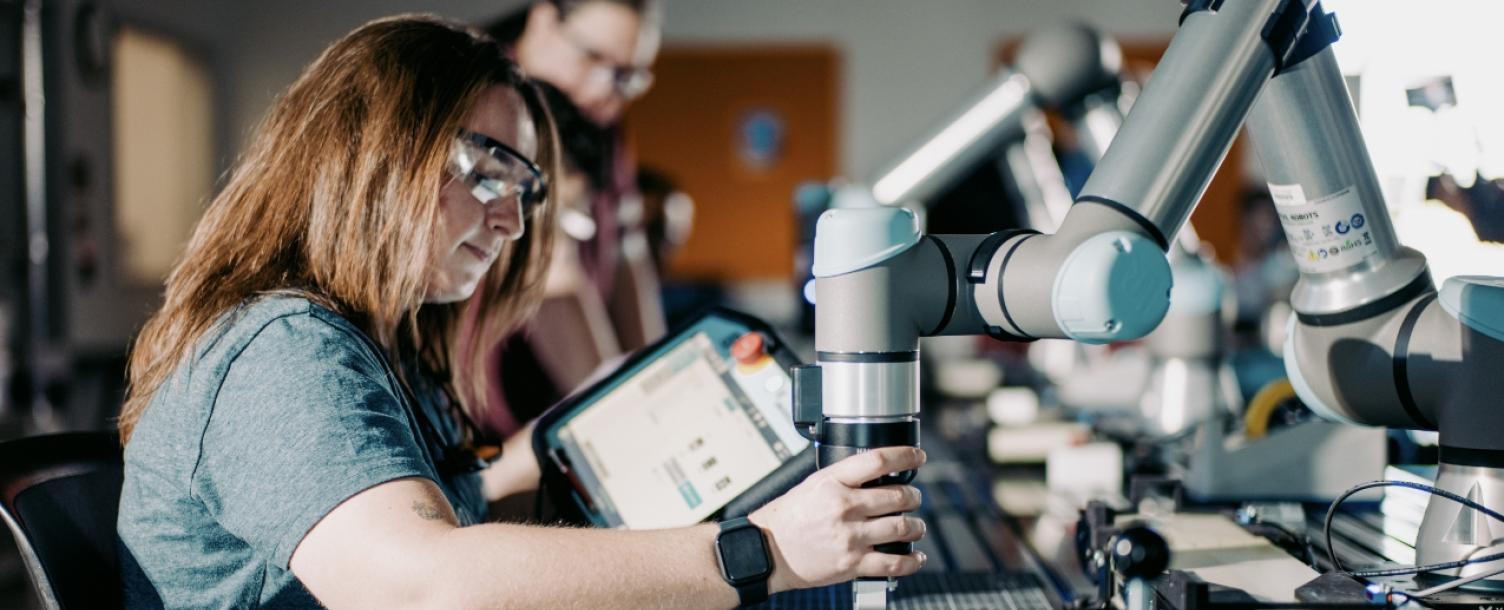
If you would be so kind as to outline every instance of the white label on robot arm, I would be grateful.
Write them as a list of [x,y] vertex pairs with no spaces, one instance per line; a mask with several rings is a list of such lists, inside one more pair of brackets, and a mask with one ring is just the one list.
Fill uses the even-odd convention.
[[1281,185],[1269,183],[1268,186],[1273,202],[1278,206],[1303,205],[1307,202],[1301,184]]
[[1301,272],[1308,273],[1321,273],[1344,269],[1360,262],[1377,252],[1378,247],[1373,238],[1359,195],[1352,186],[1313,200],[1307,200],[1300,185],[1282,185],[1270,184],[1269,188],[1292,254]]

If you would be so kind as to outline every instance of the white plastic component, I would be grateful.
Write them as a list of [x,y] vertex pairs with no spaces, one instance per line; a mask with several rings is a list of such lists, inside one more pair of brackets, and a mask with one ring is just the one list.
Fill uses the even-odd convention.
[[831,209],[822,214],[817,224],[812,271],[815,277],[831,277],[867,268],[895,256],[919,242],[921,236],[917,220],[912,211],[902,208],[887,207]]
[[876,580],[860,579],[852,582],[853,610],[886,610],[890,607],[888,603],[889,595],[889,584],[892,580]]
[[988,431],[987,444],[989,458],[995,463],[1004,464],[1027,463],[1044,463],[1054,450],[1081,445],[1087,442],[1091,435],[1091,429],[1085,424],[1074,422],[1039,422],[1032,425],[1021,427],[995,427]]
[[1171,290],[1169,310],[1175,314],[1196,315],[1205,315],[1217,312],[1221,308],[1226,282],[1223,273],[1215,266],[1198,259],[1192,260],[1182,260],[1171,264],[1174,284]]
[[1127,583],[1125,589],[1125,610],[1152,610],[1155,606],[1155,599],[1149,596],[1156,594],[1151,588],[1149,582],[1141,578],[1134,578]]
[[872,191],[863,185],[854,183],[841,186],[832,194],[830,207],[835,209],[856,208],[874,208],[883,206],[874,197]]
[[1504,278],[1476,276],[1458,276],[1445,280],[1438,299],[1442,309],[1468,327],[1499,341],[1504,341]]
[[1305,379],[1298,362],[1295,352],[1295,337],[1297,316],[1291,315],[1287,322],[1283,348],[1283,361],[1287,376],[1298,398],[1317,415],[1328,420],[1358,426],[1362,424],[1342,414],[1337,410],[1325,404]]
[[1058,325],[1070,338],[1087,343],[1101,343],[1139,338],[1149,333],[1159,324],[1167,312],[1173,279],[1165,254],[1155,243],[1137,234],[1124,231],[1110,231],[1086,239],[1069,254],[1055,280],[1052,295],[1053,314]]
[[1049,453],[1046,463],[1046,475],[1047,487],[1052,494],[1070,499],[1076,507],[1084,507],[1088,500],[1103,497],[1114,498],[1123,496],[1123,451],[1117,443],[1090,443],[1081,446],[1057,448]]
[[986,406],[989,417],[993,423],[1002,426],[1022,426],[1034,423],[1039,419],[1039,396],[1033,389],[1026,387],[1004,387],[995,389],[987,395]]
[[963,398],[982,398],[1001,384],[1004,377],[1004,371],[998,364],[988,358],[965,358],[936,361],[934,367],[936,389],[948,396]]
[[1146,388],[1153,369],[1151,358],[1142,344],[1129,344],[1109,352],[1103,351],[1080,365],[1073,374],[1063,378],[1056,384],[1057,399],[1060,404],[1086,414],[1125,414],[1138,412],[1138,403]]
[[1219,414],[1227,414],[1230,410],[1226,403],[1226,393],[1222,387],[1222,370],[1216,363],[1197,359],[1164,358],[1152,369],[1147,385],[1140,399],[1140,412],[1145,427],[1154,435],[1172,435],[1182,432]]

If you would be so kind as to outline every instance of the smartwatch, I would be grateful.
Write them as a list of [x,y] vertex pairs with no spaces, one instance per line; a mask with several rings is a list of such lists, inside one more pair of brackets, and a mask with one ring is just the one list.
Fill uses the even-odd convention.
[[723,579],[737,591],[741,607],[759,604],[768,598],[768,580],[773,570],[773,562],[762,530],[744,517],[721,523],[715,544],[717,559]]

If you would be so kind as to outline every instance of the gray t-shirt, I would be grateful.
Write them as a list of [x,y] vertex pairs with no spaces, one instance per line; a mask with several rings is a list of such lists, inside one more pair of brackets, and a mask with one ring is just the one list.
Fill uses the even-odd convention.
[[[118,523],[127,608],[318,608],[317,602],[288,569],[291,556],[304,535],[335,506],[367,488],[403,477],[423,477],[438,483],[464,525],[481,521],[485,510],[478,473],[439,476],[437,442],[452,442],[459,430],[432,392],[418,389],[421,414],[410,408],[399,383],[374,343],[346,319],[305,299],[281,296],[256,299],[228,316],[200,342],[193,355],[157,390],[125,450],[125,473]],[[440,439],[428,443],[416,417],[427,417]]]

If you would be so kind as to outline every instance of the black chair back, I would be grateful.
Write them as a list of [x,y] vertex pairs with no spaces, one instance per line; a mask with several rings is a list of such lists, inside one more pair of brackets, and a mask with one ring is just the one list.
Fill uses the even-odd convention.
[[121,608],[121,580],[117,554],[116,520],[123,474],[122,452],[117,436],[111,433],[69,433],[25,438],[0,443],[0,517],[11,530],[43,605],[50,609],[64,610]]

